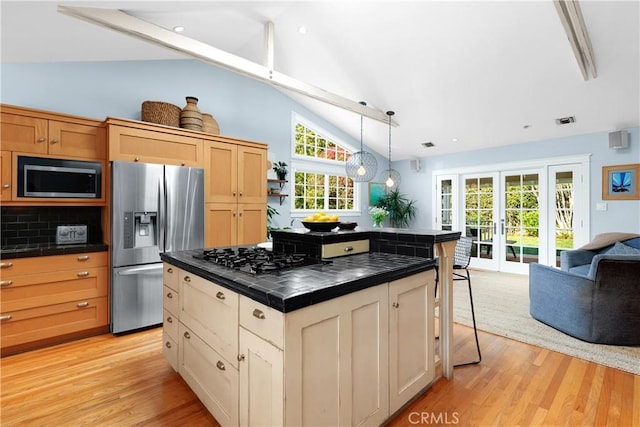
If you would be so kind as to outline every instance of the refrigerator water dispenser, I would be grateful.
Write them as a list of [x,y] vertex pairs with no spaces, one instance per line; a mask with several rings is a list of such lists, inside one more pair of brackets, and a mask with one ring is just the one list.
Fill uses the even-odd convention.
[[157,246],[157,212],[126,212],[124,216],[124,248],[129,249],[139,247]]

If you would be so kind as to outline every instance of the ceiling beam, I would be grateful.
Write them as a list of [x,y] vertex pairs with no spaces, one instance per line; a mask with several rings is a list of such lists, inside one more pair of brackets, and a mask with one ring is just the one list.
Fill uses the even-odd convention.
[[597,78],[597,73],[595,63],[595,59],[592,47],[584,21],[580,6],[577,0],[554,0],[554,4],[566,33],[569,42],[584,80],[588,80],[590,74],[592,78]]
[[[58,12],[112,29],[122,33],[165,47],[203,61],[235,72],[251,78],[284,88],[357,114],[387,124],[389,119],[385,112],[377,110],[315,86],[303,82],[278,72],[272,69],[273,61],[273,28],[268,25],[265,29],[266,40],[265,65],[261,65],[216,48],[207,44],[176,33],[128,14],[120,10],[66,6],[58,5]],[[396,127],[398,123],[392,120],[391,124]]]

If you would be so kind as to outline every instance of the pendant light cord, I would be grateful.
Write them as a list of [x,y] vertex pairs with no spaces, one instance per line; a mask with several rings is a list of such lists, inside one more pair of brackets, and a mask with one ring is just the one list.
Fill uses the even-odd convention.
[[386,115],[387,114],[389,118],[388,125],[389,123],[389,130],[388,128],[389,137],[388,158],[388,162],[389,176],[391,176],[391,118],[395,113],[392,111],[387,111]]

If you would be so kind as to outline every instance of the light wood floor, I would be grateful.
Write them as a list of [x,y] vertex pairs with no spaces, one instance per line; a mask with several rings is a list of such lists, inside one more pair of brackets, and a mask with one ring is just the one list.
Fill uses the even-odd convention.
[[[216,422],[162,356],[162,329],[158,328],[133,334],[117,337],[108,334],[1,359],[1,404],[0,423],[3,427],[16,426],[127,426],[134,425],[157,426],[217,426]],[[425,394],[390,422],[390,426],[436,425],[487,426],[542,425],[640,426],[640,377],[512,340],[481,332],[480,337],[483,354],[482,364],[456,368],[453,381],[440,380]],[[473,359],[472,329],[457,324],[454,329],[456,362]]]

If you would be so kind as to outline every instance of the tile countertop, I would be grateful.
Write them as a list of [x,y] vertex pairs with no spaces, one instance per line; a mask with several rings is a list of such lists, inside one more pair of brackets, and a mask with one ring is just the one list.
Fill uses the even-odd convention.
[[0,259],[7,259],[33,257],[82,253],[93,252],[102,252],[108,250],[108,245],[101,243],[89,244],[60,245],[44,243],[45,244],[31,245],[19,245],[8,247],[4,247],[0,249]]
[[433,259],[386,253],[368,253],[336,258],[325,264],[318,264],[286,270],[273,274],[254,275],[226,268],[192,257],[203,250],[191,250],[161,254],[162,260],[264,304],[281,312],[288,312],[373,286],[419,273],[434,268],[436,263]]

